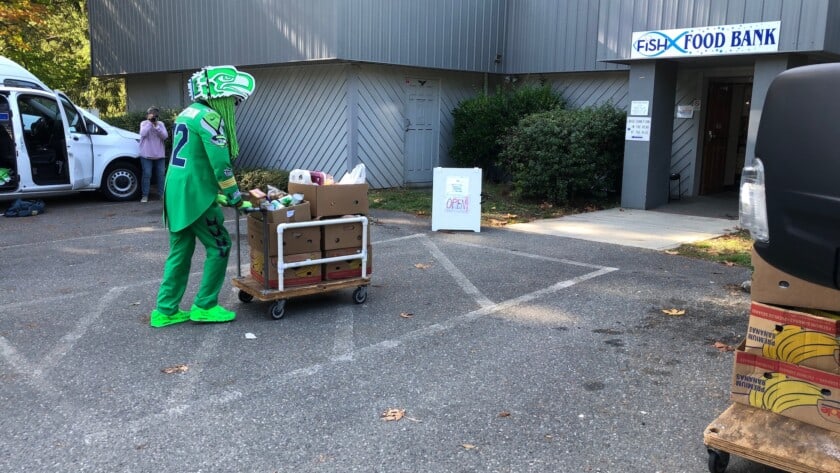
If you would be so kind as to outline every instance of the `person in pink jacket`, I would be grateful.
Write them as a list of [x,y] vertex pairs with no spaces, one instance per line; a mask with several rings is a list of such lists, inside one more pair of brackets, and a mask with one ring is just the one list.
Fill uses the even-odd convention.
[[168,137],[168,133],[164,124],[159,119],[159,109],[151,106],[147,111],[147,117],[140,125],[140,151],[142,171],[141,191],[142,195],[141,202],[148,202],[152,173],[155,173],[158,195],[162,198],[164,189],[165,175],[165,149],[164,142]]

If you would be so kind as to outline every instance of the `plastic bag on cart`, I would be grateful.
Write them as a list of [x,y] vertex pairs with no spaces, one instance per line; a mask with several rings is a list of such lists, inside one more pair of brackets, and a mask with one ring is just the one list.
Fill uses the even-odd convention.
[[366,169],[364,164],[360,163],[354,167],[351,171],[345,174],[341,179],[338,184],[364,184],[366,181]]
[[45,204],[43,200],[28,200],[16,199],[13,203],[3,214],[7,217],[23,217],[34,216],[44,212]]

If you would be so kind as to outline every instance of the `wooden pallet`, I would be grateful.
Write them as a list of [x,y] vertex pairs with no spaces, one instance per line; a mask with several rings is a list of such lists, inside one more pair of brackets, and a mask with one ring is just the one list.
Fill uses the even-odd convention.
[[232,278],[232,284],[233,286],[249,294],[259,301],[272,301],[289,299],[295,297],[317,294],[345,288],[367,286],[370,282],[370,278],[355,278],[338,280],[326,281],[311,285],[286,287],[283,291],[276,289],[265,289],[264,285],[253,278],[249,276],[238,278]]
[[840,433],[833,432],[764,410],[741,404],[734,403],[707,427],[704,433],[704,441],[707,447],[719,451],[734,454],[747,459],[793,473],[840,473]]

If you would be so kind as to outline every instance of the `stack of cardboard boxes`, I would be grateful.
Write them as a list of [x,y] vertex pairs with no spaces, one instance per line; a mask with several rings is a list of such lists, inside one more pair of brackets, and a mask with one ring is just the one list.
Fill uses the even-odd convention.
[[[250,213],[248,219],[248,230],[251,260],[251,276],[262,285],[267,275],[270,288],[278,288],[277,262],[278,258],[277,225],[282,223],[342,219],[351,215],[366,215],[368,211],[367,184],[348,184],[320,185],[288,183],[288,194],[303,194],[303,200],[300,204],[271,211]],[[328,257],[359,254],[364,244],[368,247],[367,274],[372,272],[370,237],[367,242],[362,243],[362,223],[349,221],[344,223],[285,229],[283,233],[283,263],[300,262]],[[290,287],[316,284],[323,280],[347,279],[361,276],[361,259],[325,264],[315,264],[284,270],[283,287]],[[268,222],[267,227],[263,221],[264,215]]]
[[840,433],[840,291],[811,283],[788,274],[770,265],[753,251],[754,270],[751,291],[752,299],[746,340],[736,352],[731,389],[731,400],[767,410]]

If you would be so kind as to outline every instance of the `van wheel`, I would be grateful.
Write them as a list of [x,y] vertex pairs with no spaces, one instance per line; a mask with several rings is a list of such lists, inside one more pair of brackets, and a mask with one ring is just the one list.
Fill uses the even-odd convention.
[[107,200],[114,201],[125,201],[134,200],[138,198],[140,187],[140,173],[138,167],[128,162],[115,162],[108,166],[103,176],[101,191]]

